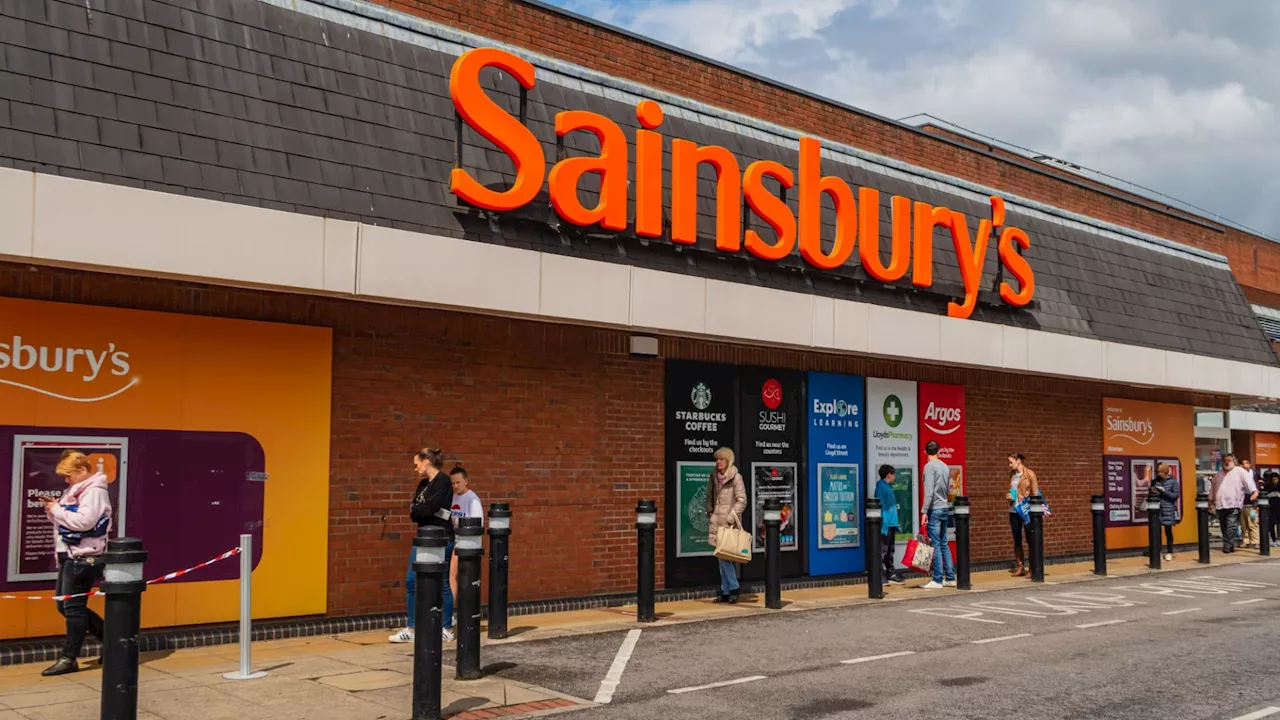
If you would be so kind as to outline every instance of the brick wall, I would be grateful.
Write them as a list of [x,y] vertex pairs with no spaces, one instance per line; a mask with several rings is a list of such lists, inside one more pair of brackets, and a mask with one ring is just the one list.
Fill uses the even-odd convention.
[[1202,221],[1189,221],[1180,212],[1164,210],[1158,204],[1129,202],[1119,193],[1108,194],[1085,184],[1068,181],[1050,170],[1023,166],[926,133],[915,132],[879,118],[796,93],[776,85],[520,0],[373,0],[385,5],[445,24],[725,108],[764,119],[1063,208],[1228,256],[1239,282],[1246,287],[1273,290],[1280,285],[1280,243]]

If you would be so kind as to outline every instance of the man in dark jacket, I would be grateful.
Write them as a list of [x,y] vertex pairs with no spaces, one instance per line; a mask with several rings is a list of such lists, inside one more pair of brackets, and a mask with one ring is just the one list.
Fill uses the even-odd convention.
[[[414,460],[415,469],[422,478],[418,484],[411,499],[409,515],[418,527],[435,526],[445,530],[449,539],[446,549],[445,566],[449,566],[454,545],[453,527],[451,514],[452,486],[448,475],[441,470],[444,463],[444,454],[439,448],[427,448],[416,454]],[[416,574],[413,568],[413,554],[411,550],[409,568],[405,581],[408,615],[407,627],[389,637],[392,643],[408,643],[414,641],[416,618]],[[445,583],[443,589],[443,640],[447,642],[454,640],[453,625],[453,597],[449,584]]]

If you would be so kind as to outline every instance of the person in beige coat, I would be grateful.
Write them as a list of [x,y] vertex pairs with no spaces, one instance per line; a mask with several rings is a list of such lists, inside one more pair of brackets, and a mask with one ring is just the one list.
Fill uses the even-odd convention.
[[[706,496],[707,500],[706,508],[709,521],[709,542],[714,547],[717,543],[718,530],[725,527],[741,526],[741,516],[747,505],[747,500],[744,482],[734,463],[734,454],[731,449],[722,447],[714,453],[716,468],[709,480]],[[717,558],[721,580],[721,592],[714,602],[721,603],[738,603],[740,591],[736,563]]]

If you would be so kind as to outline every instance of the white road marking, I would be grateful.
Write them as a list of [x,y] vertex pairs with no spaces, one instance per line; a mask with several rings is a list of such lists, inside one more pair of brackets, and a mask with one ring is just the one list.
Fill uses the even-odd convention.
[[1022,633],[1013,635],[971,641],[971,644],[985,644],[1023,638],[1033,636],[1029,633]]
[[718,682],[704,685],[668,690],[668,694],[681,694],[698,691],[723,687],[741,684],[766,679],[766,676],[751,676],[732,680]]
[[903,651],[894,653],[863,657],[841,661],[842,664],[857,664],[861,663],[906,656],[915,654],[915,651]]
[[1093,628],[1121,624],[1127,622],[1126,620],[1119,619],[1113,620],[1076,625],[1075,627],[1081,629]]
[[1243,605],[1261,602],[1265,602],[1266,598],[1255,598],[1246,600],[1232,602],[1231,605]]
[[1256,720],[1280,713],[1280,707],[1269,707],[1232,719],[1235,720]]
[[[962,608],[926,608],[924,609],[913,609],[908,611],[914,613],[930,615],[947,618],[973,621],[992,624],[1006,624],[1002,621],[980,618],[985,613],[973,610],[966,610]],[[945,612],[955,612],[961,614],[940,614]]]
[[622,675],[631,656],[641,633],[640,628],[629,631],[595,697],[594,702],[598,704],[609,704],[620,682]]
[[1189,608],[1171,611],[1162,612],[1161,614],[1166,616],[1177,615],[1199,611],[1203,608]]

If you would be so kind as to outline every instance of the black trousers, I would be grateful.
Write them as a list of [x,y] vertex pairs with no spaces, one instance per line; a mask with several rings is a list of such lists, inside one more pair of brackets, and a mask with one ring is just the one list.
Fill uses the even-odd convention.
[[1239,521],[1241,509],[1237,508],[1231,509],[1218,508],[1217,513],[1220,527],[1222,532],[1223,548],[1225,552],[1233,552],[1236,548],[1236,542],[1239,531]]
[[[104,626],[102,618],[88,607],[88,596],[82,596],[56,602],[57,609],[65,617],[67,632],[62,652],[63,657],[76,659],[80,654],[86,634],[91,634],[100,640],[104,639]],[[91,591],[101,576],[103,567],[102,558],[73,559],[59,555],[59,571],[55,593],[59,595],[76,595]]]
[[1174,549],[1173,526],[1168,525],[1164,525],[1163,529],[1167,554],[1173,554]]
[[882,536],[882,559],[886,580],[895,576],[897,572],[894,566],[895,544],[897,531],[896,527],[884,528],[884,533]]

